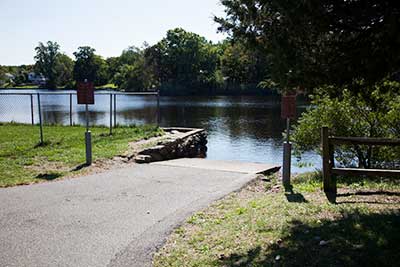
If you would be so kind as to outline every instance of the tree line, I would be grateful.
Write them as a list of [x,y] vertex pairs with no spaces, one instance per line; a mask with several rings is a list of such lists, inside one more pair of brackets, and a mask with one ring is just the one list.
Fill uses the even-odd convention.
[[42,86],[50,89],[75,87],[75,81],[90,80],[97,86],[112,84],[121,90],[130,91],[141,91],[160,90],[163,95],[184,95],[241,94],[252,94],[266,92],[258,86],[267,76],[267,57],[258,50],[250,50],[241,42],[232,39],[228,39],[218,43],[214,43],[199,35],[180,28],[176,28],[168,31],[165,38],[152,46],[145,43],[141,48],[133,46],[127,48],[117,57],[104,58],[96,53],[94,48],[86,46],[79,47],[74,54],[74,59],[61,52],[59,44],[55,42],[40,43],[35,49],[35,59],[36,63],[32,66],[8,67],[0,67],[3,72],[9,72],[15,74],[14,85],[22,84],[27,81],[27,74],[33,71],[46,77],[46,83]]

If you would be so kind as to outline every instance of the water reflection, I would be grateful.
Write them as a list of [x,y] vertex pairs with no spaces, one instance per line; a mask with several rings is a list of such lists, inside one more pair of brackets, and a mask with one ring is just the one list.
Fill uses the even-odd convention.
[[[267,97],[161,97],[161,116],[160,120],[161,126],[172,126],[205,128],[209,131],[207,157],[212,159],[239,160],[257,162],[264,162],[281,164],[282,158],[282,133],[285,128],[285,123],[280,117],[280,107],[279,98]],[[157,120],[157,105],[155,96],[127,96],[117,95],[117,124],[155,124]],[[30,96],[0,96],[0,121],[14,121],[26,123],[31,123],[30,104]],[[59,96],[49,95],[41,95],[43,122],[50,124],[69,124],[70,95]],[[89,108],[90,125],[108,125],[110,121],[110,95],[96,95],[96,104]],[[85,124],[85,107],[76,103],[76,96],[72,96],[73,107],[72,120],[75,124]],[[321,166],[319,156],[311,152],[302,156],[306,162],[314,163],[316,168]],[[298,115],[306,109],[307,103],[299,102]],[[310,167],[301,169],[294,166],[294,172],[301,172],[315,169]],[[37,101],[34,97],[35,121],[38,122]]]

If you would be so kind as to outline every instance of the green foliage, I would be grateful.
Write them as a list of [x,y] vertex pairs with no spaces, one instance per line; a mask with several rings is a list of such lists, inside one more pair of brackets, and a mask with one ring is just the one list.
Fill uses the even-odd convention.
[[[160,89],[162,94],[177,95],[204,94],[231,94],[260,93],[264,91],[257,85],[268,76],[268,69],[267,58],[261,50],[249,50],[241,40],[228,40],[215,44],[205,38],[194,33],[178,28],[167,32],[167,36],[151,47],[145,42],[142,48],[131,46],[124,50],[120,56],[104,59],[95,53],[95,49],[87,46],[79,47],[75,54],[75,62],[66,55],[59,52],[60,48],[56,42],[39,43],[36,56],[35,73],[44,75],[48,80],[47,88],[71,88],[75,87],[75,81],[82,81],[86,79],[93,82],[97,87],[112,83],[118,86],[119,90],[132,91],[146,91]],[[28,73],[32,71],[32,68],[8,66],[2,68],[3,72],[8,72],[16,76],[13,86],[26,86]],[[0,73],[0,84],[5,82]]]
[[113,64],[117,67],[114,75],[113,76],[112,81],[121,88],[127,91],[144,91],[152,89],[155,87],[157,82],[154,76],[154,73],[149,65],[145,56],[145,51],[135,47],[131,47],[126,50],[124,50],[121,56]]
[[[72,78],[73,61],[66,55],[59,52],[60,48],[59,44],[56,42],[48,41],[46,45],[40,42],[38,46],[35,48],[36,52],[35,58],[36,62],[34,68],[35,72],[38,74],[42,74],[46,77],[47,81],[45,87],[48,88],[54,89],[58,86],[66,85],[71,82]],[[27,81],[27,76],[28,72],[19,72],[24,76],[20,76],[16,82],[17,85]]]
[[[341,97],[330,97],[326,92],[332,91],[332,88],[321,88],[320,93],[312,96],[312,105],[307,112],[302,115],[294,129],[294,133],[292,136],[298,154],[308,150],[314,150],[319,151],[320,137],[320,131],[323,126],[329,127],[332,135],[338,136],[374,137],[400,138],[400,96],[399,94],[400,84],[395,82],[384,81],[368,89],[370,93],[368,99],[360,94],[352,94],[349,90],[345,89]],[[342,146],[336,152],[336,158],[342,165],[349,166],[356,164],[353,159],[356,158],[359,166],[368,168],[386,165],[390,162],[399,164],[400,150],[378,147],[373,148],[369,147],[357,146],[353,147],[347,146]]]
[[57,77],[57,85],[70,87],[71,89],[71,84],[73,81],[73,73],[74,63],[72,59],[68,56],[65,54],[60,53],[57,59],[56,69]]
[[58,58],[60,54],[59,49],[61,48],[57,42],[48,41],[46,46],[41,41],[35,49],[36,53],[35,60],[36,60],[35,67],[36,72],[43,74],[47,78],[46,87],[49,88],[57,88],[57,72],[56,68],[57,66]]
[[6,83],[7,78],[6,80],[6,78],[4,69],[0,66],[0,86],[1,86]]
[[228,90],[236,90],[244,85],[251,85],[255,87],[267,77],[267,67],[266,56],[262,54],[259,50],[250,50],[241,42],[228,42],[224,45],[220,61],[220,67],[223,77],[225,77],[226,86]]
[[[155,71],[161,85],[161,89],[164,93],[168,94],[172,93],[177,94],[187,93],[191,94],[198,93],[204,93],[214,86],[216,82],[216,75],[215,75],[218,59],[218,50],[212,43],[208,42],[205,38],[193,33],[177,28],[168,32],[166,37],[154,46],[147,49],[146,54],[149,63]],[[176,92],[171,92],[172,88]]]
[[346,1],[326,0],[320,1],[308,0],[304,1],[276,0],[220,0],[226,11],[226,18],[215,18],[216,22],[220,24],[220,30],[227,32],[237,39],[243,39],[251,47],[257,47],[268,54],[271,68],[271,77],[274,83],[284,90],[300,87],[311,89],[325,84],[346,85],[351,86],[354,81],[362,79],[370,85],[399,70],[400,55],[398,34],[400,23],[400,8],[395,1],[374,0],[366,2],[358,0],[354,1]]
[[108,68],[107,62],[101,57],[95,54],[95,49],[88,46],[79,47],[77,52],[74,52],[74,55],[76,58],[75,64],[73,72],[74,79],[77,81],[83,81],[87,80],[92,82],[96,85],[103,85],[107,83],[109,79]]

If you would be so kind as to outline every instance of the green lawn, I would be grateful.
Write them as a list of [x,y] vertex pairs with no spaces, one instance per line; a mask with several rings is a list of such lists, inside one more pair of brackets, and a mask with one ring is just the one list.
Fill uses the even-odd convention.
[[293,192],[285,192],[273,176],[267,181],[259,180],[237,193],[232,194],[189,218],[185,224],[174,231],[164,247],[154,257],[154,267],[177,266],[381,266],[397,266],[400,261],[400,180],[383,180],[341,179],[337,204],[330,204],[321,190],[321,182],[317,173],[300,176],[294,183]]
[[[84,127],[78,126],[71,127],[67,126],[44,126],[44,136],[45,144],[39,147],[39,127],[35,126],[18,124],[0,124],[0,187],[39,182],[46,180],[52,180],[70,173],[72,169],[85,163]],[[93,155],[93,160],[112,158],[114,156],[122,153],[128,149],[128,142],[156,136],[162,134],[162,130],[154,126],[133,126],[131,127],[120,127],[115,129],[113,137],[108,135],[108,128],[102,127],[95,127],[91,128],[92,133]]]

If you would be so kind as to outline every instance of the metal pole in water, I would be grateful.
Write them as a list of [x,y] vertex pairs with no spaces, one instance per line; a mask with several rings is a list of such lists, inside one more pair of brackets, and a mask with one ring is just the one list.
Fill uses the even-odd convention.
[[86,154],[86,165],[88,165],[88,166],[92,164],[92,150],[91,137],[91,133],[89,130],[89,117],[88,104],[86,104],[86,129],[85,136]]
[[33,94],[30,94],[31,111],[31,120],[33,126],[34,124],[34,114],[33,99]]
[[284,143],[283,160],[282,180],[285,187],[286,188],[290,187],[291,166],[291,151],[292,145],[290,142],[290,118],[287,118],[287,131],[286,142]]
[[43,135],[43,124],[42,119],[41,108],[40,95],[41,94],[37,93],[38,109],[39,118],[40,130],[40,143],[41,145],[44,144]]

